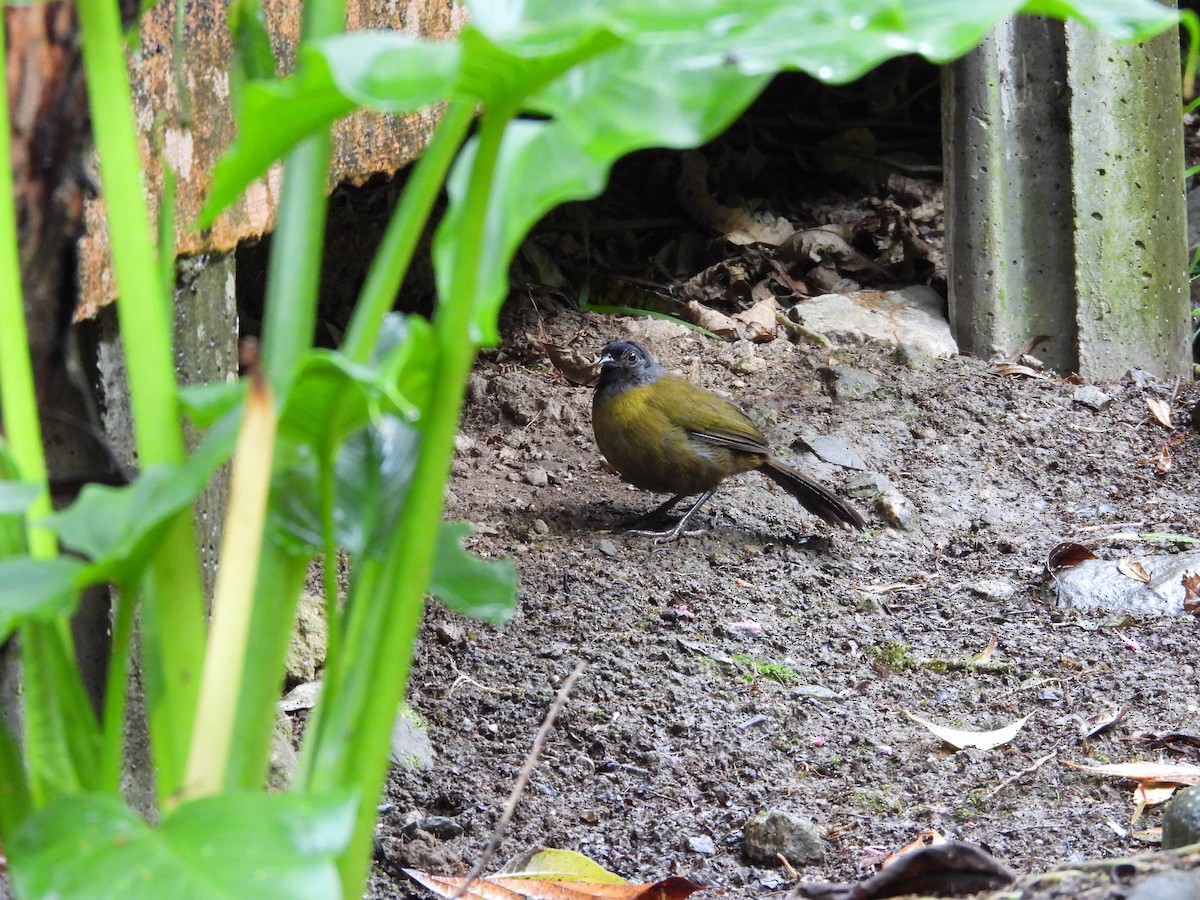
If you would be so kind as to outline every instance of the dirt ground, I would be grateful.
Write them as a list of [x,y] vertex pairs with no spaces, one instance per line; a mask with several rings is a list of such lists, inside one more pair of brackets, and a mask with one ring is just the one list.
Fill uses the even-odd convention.
[[[373,896],[428,896],[402,884],[401,866],[464,874],[485,846],[556,689],[579,661],[585,665],[492,866],[535,845],[577,850],[631,881],[650,882],[678,874],[738,897],[786,895],[795,881],[784,868],[749,864],[742,855],[743,825],[760,810],[779,809],[811,818],[824,840],[825,862],[798,868],[803,881],[855,881],[926,828],[982,846],[1019,873],[1041,872],[1063,862],[1126,856],[1149,848],[1131,833],[1159,824],[1153,809],[1131,828],[1134,783],[1085,774],[1063,764],[1189,760],[1151,736],[1200,730],[1200,627],[1195,617],[1127,617],[1060,609],[1043,591],[1047,554],[1062,541],[1090,541],[1101,556],[1172,552],[1170,544],[1105,539],[1118,532],[1200,535],[1200,435],[1186,425],[1200,394],[1196,384],[1126,380],[1101,386],[1115,401],[1100,413],[1071,399],[1078,386],[1058,378],[1000,377],[975,358],[900,362],[884,348],[822,350],[785,342],[730,345],[643,321],[523,305],[509,313],[504,345],[481,360],[472,382],[447,513],[476,523],[473,549],[484,556],[511,555],[522,573],[519,607],[507,628],[490,628],[431,608],[410,685],[410,702],[426,718],[437,756],[431,771],[394,771],[386,794]],[[819,461],[796,438],[803,430],[846,439],[870,472],[884,474],[916,510],[908,528],[889,528],[869,495],[853,500],[870,521],[863,534],[835,533],[756,473],[728,481],[699,519],[708,532],[663,546],[620,527],[661,499],[625,486],[601,459],[590,434],[590,389],[567,384],[531,337],[542,329],[550,340],[596,351],[608,339],[635,334],[667,365],[735,397],[762,425],[780,453],[843,494],[858,473]],[[1030,717],[1015,739],[996,750],[954,750],[903,715],[906,710],[948,726],[982,730]],[[817,370],[832,362],[872,373],[879,389],[864,400],[832,401]],[[1048,887],[1027,896],[1125,897],[1125,887],[1106,872],[1097,893]],[[1080,723],[1124,708],[1124,720],[1085,740]],[[1173,434],[1149,417],[1147,396],[1169,403],[1177,429]],[[995,653],[987,667],[961,666],[996,639]],[[1173,469],[1156,475],[1155,463],[1168,442]]]
[[[1099,411],[1073,399],[1079,385],[1052,373],[1040,378],[996,374],[989,361],[960,357],[937,361],[875,345],[823,348],[810,342],[725,343],[652,319],[578,312],[579,304],[682,309],[689,299],[731,315],[773,295],[786,308],[821,293],[926,284],[945,297],[936,69],[901,60],[844,89],[781,79],[726,135],[696,156],[642,153],[619,164],[607,193],[592,204],[556,211],[518,255],[499,349],[484,353],[472,378],[446,513],[476,524],[475,552],[515,558],[521,574],[520,602],[510,625],[494,629],[431,607],[409,685],[410,702],[426,720],[437,758],[429,771],[393,770],[384,799],[371,897],[425,897],[399,870],[465,875],[487,844],[548,707],[577,663],[585,664],[490,867],[540,845],[577,851],[635,883],[680,875],[730,897],[784,897],[797,882],[855,882],[926,830],[982,846],[1025,878],[1011,898],[1118,900],[1168,856],[1130,865],[1086,864],[1155,850],[1139,834],[1160,824],[1160,808],[1134,821],[1134,782],[1086,774],[1065,763],[1197,762],[1197,742],[1155,739],[1174,732],[1200,734],[1200,624],[1194,615],[1162,617],[1064,609],[1044,589],[1048,553],[1063,541],[1083,541],[1105,559],[1178,552],[1177,543],[1112,538],[1116,533],[1200,535],[1200,384],[1130,378],[1100,386],[1113,402]],[[729,480],[698,518],[706,533],[661,546],[621,528],[663,499],[625,486],[600,457],[590,431],[591,389],[571,384],[546,356],[544,341],[594,356],[608,340],[632,336],[646,344],[664,365],[737,400],[760,424],[779,453],[856,505],[869,520],[864,533],[834,532],[757,473]],[[743,853],[745,823],[764,809],[810,818],[824,846],[822,863],[753,864]],[[769,250],[700,220],[714,211],[802,229],[832,225],[845,240],[821,261],[792,241]],[[1029,717],[1015,739],[993,750],[954,750],[904,713],[952,727],[987,731]],[[879,384],[862,399],[833,400],[821,375],[832,364],[871,374]],[[861,460],[831,465],[807,451],[813,433],[845,441]],[[884,477],[906,501],[912,520],[894,528],[873,489]],[[1147,399],[1171,409],[1173,432],[1152,419]],[[1088,723],[1125,711],[1118,722],[1087,738]],[[990,663],[970,665],[995,641]],[[1062,863],[1074,871],[1039,876]]]

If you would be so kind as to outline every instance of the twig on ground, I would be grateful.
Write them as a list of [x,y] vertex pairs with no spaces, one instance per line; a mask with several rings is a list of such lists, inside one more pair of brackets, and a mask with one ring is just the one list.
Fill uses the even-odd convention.
[[535,737],[529,752],[515,782],[502,814],[487,845],[477,861],[451,899],[459,900],[480,875],[498,848],[515,812],[518,803],[532,775],[533,770],[548,739],[555,720],[562,709],[575,682],[583,673],[585,666],[583,662],[579,662],[563,684],[546,714],[545,718]]
[[1057,749],[1036,761],[1032,765],[1001,782],[984,795],[985,799],[990,799],[1003,790],[1021,778],[1036,771],[1043,765],[1057,756]]

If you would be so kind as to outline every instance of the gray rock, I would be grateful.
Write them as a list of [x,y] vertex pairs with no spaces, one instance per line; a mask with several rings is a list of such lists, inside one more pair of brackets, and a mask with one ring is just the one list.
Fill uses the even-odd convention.
[[294,745],[294,729],[291,716],[278,711],[271,739],[267,784],[268,790],[281,792],[289,789],[298,766],[298,757]]
[[1162,849],[1173,849],[1200,842],[1200,786],[1191,786],[1179,792],[1167,805],[1163,814],[1162,837]]
[[620,552],[614,542],[606,538],[604,538],[599,541],[597,546],[601,553],[612,558]]
[[846,483],[846,492],[851,498],[865,499],[873,498],[886,492],[894,490],[893,484],[887,476],[877,472],[861,472],[850,477]]
[[871,373],[844,366],[821,366],[818,372],[827,394],[835,401],[847,401],[864,399],[875,393],[880,387],[879,379]]
[[876,508],[879,513],[890,526],[900,529],[908,529],[911,525],[915,516],[915,507],[907,497],[893,489],[880,494],[876,500]]
[[987,601],[996,602],[1007,600],[1015,594],[1016,589],[1012,583],[1002,579],[983,579],[968,585],[968,589],[977,596]]
[[712,838],[706,835],[696,835],[688,838],[688,845],[690,850],[695,853],[703,855],[714,855],[716,852],[716,847]]
[[1059,605],[1079,609],[1121,610],[1142,614],[1179,615],[1184,612],[1185,589],[1182,583],[1183,575],[1200,573],[1200,551],[1194,550],[1182,553],[1140,557],[1134,560],[1143,567],[1150,578],[1149,584],[1120,572],[1117,561],[1096,559],[1085,561],[1064,571],[1058,572],[1051,583]]
[[546,469],[540,466],[534,466],[525,470],[523,477],[527,484],[536,487],[544,487],[548,485],[549,481],[549,475]]
[[777,810],[759,812],[744,828],[743,850],[746,857],[753,862],[769,865],[779,865],[778,855],[782,855],[794,866],[822,863],[825,858],[823,842],[811,820],[797,815]]
[[406,705],[402,705],[394,722],[391,738],[390,758],[393,764],[414,770],[427,770],[432,768],[435,755],[432,743],[428,735],[426,723],[416,711]]
[[1072,396],[1073,400],[1098,412],[1107,409],[1114,402],[1113,398],[1100,389],[1092,385],[1084,385],[1075,390]]
[[853,448],[848,441],[836,437],[821,435],[814,432],[805,432],[800,435],[798,442],[823,461],[846,468],[857,470],[867,470],[866,464]]
[[1200,877],[1193,873],[1184,871],[1165,871],[1152,876],[1136,884],[1133,890],[1127,895],[1126,900],[1200,900]]
[[789,310],[789,315],[808,330],[824,335],[834,345],[853,346],[876,343],[889,347],[905,346],[913,354],[944,359],[957,354],[958,350],[944,313],[945,301],[928,286],[917,285],[894,292],[864,291],[848,295],[826,294],[803,301]]
[[324,664],[327,648],[328,634],[325,619],[325,602],[323,597],[306,591],[302,594],[298,605],[296,623],[286,657],[286,670],[289,682],[312,682]]

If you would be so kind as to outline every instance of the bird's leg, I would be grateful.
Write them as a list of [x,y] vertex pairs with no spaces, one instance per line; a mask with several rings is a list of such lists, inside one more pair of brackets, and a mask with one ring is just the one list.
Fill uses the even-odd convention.
[[[631,521],[625,526],[626,530],[634,529],[657,522],[687,495],[675,495],[655,508]],[[653,531],[648,533],[656,534],[660,532]]]
[[[655,537],[655,543],[664,543],[672,541],[684,534],[687,523],[693,516],[715,493],[715,489],[710,489],[699,496],[693,504],[679,519],[671,528],[662,531],[640,530],[632,530],[627,533],[651,537]],[[659,513],[669,509],[683,497],[680,495],[673,498],[654,512]]]

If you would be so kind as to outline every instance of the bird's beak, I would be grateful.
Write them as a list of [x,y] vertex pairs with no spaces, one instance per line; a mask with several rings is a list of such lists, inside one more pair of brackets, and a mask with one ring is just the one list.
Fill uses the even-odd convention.
[[602,354],[598,361],[597,366],[600,368],[615,363],[615,358],[608,352]]

